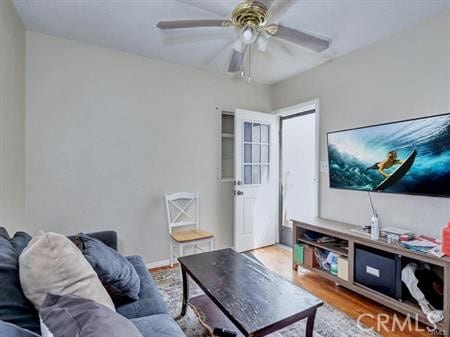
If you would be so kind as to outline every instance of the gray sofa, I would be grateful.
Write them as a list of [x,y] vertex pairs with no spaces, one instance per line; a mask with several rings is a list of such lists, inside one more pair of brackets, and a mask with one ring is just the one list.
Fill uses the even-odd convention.
[[[135,268],[141,280],[141,287],[139,295],[139,300],[128,303],[122,304],[115,303],[117,312],[132,321],[144,337],[181,337],[185,336],[183,332],[175,321],[170,316],[166,305],[143,261],[140,256],[129,256],[127,258]],[[112,248],[117,250],[117,234],[113,231],[104,231],[89,234],[87,235],[97,238]],[[0,337],[21,337],[22,335],[14,329],[11,324],[0,321]],[[70,239],[75,240],[75,237],[69,237]]]

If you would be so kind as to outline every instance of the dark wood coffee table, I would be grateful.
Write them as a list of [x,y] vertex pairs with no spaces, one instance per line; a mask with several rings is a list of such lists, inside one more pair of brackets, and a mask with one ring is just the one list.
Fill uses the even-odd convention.
[[244,336],[258,337],[267,335],[307,317],[306,332],[306,337],[312,337],[316,312],[317,308],[321,306],[323,302],[257,262],[231,249],[225,249],[217,251],[182,257],[178,259],[181,267],[183,282],[183,299],[181,317],[185,315],[189,298],[188,274],[211,300]]

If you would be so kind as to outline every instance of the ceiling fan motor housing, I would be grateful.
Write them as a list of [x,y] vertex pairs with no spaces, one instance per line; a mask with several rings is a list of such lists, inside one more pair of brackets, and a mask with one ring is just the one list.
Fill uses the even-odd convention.
[[268,12],[267,8],[262,4],[258,2],[255,1],[251,2],[245,2],[240,4],[233,10],[232,15],[232,21],[235,26],[240,27],[251,27],[256,29],[263,27],[267,24],[268,18],[267,12]]

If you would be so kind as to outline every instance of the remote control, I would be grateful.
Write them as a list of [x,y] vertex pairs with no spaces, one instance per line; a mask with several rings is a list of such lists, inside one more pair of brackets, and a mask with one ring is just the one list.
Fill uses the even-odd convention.
[[218,328],[214,328],[213,332],[214,336],[221,337],[235,337],[237,336],[237,332],[232,331],[224,329]]

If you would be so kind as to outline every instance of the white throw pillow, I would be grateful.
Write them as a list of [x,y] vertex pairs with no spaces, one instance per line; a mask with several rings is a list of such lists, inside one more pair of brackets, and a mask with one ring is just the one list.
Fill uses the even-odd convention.
[[19,259],[20,280],[24,294],[35,306],[38,310],[43,303],[47,294],[49,293],[57,295],[75,295],[86,298],[91,299],[108,307],[115,311],[114,305],[109,295],[103,286],[94,270],[78,248],[69,239],[62,235],[54,233],[47,233],[34,237],[23,251]]

